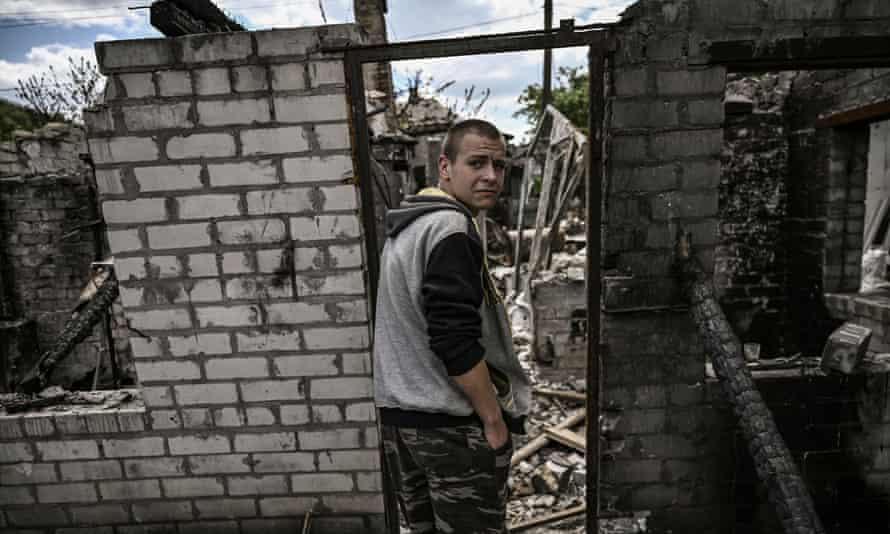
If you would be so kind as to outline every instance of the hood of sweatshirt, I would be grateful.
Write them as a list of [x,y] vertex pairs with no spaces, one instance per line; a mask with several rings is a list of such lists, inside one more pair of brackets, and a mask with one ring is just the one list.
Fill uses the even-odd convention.
[[469,209],[443,190],[433,187],[422,189],[417,195],[407,196],[399,206],[388,211],[385,220],[387,237],[393,237],[397,235],[417,218],[431,212],[448,209],[460,212],[473,221],[473,216]]

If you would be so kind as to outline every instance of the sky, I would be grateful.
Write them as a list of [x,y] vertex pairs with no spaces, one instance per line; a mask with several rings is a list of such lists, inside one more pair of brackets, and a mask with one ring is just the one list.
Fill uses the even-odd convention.
[[[94,41],[162,37],[148,22],[148,6],[152,0],[40,0],[40,10],[32,0],[0,0],[0,98],[16,100],[14,90],[18,80],[47,71],[50,66],[64,73],[69,58],[79,61],[83,57],[95,62]],[[396,62],[393,66],[396,89],[404,88],[418,70],[436,86],[448,81],[455,81],[441,96],[448,102],[459,102],[467,88],[474,87],[477,93],[489,88],[491,94],[478,116],[495,122],[502,130],[520,137],[530,128],[523,119],[511,116],[518,109],[517,98],[528,84],[541,83],[543,51]],[[543,0],[388,0],[387,28],[390,42],[442,38],[540,29],[544,27]],[[293,27],[354,22],[351,0],[218,0],[216,4],[250,30]],[[633,0],[554,0],[554,26],[558,26],[560,19],[573,18],[576,25],[598,22],[613,22]],[[586,65],[586,50],[582,48],[554,50],[553,67]]]

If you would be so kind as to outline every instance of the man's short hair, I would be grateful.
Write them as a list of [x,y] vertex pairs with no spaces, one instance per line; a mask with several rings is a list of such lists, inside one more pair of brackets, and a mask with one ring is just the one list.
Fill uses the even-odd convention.
[[452,125],[448,131],[443,145],[442,152],[450,161],[454,162],[458,154],[463,137],[468,133],[472,133],[488,139],[498,140],[504,143],[504,139],[502,133],[491,123],[487,121],[479,119],[467,119]]

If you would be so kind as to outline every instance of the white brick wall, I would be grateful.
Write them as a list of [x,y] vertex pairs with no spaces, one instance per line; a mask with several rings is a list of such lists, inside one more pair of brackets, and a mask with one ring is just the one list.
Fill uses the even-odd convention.
[[195,93],[199,95],[216,95],[227,94],[231,92],[228,69],[224,68],[208,68],[206,69],[198,69],[193,71],[194,81]]
[[281,415],[281,422],[285,425],[302,425],[308,423],[310,419],[309,407],[304,404],[284,405],[280,408]]
[[310,77],[312,87],[315,88],[320,86],[333,84],[340,85],[345,83],[345,73],[343,64],[338,61],[312,61],[309,66]]
[[148,243],[150,248],[158,250],[206,246],[210,245],[209,226],[205,223],[199,223],[197,224],[182,224],[158,226],[152,226],[147,228]]
[[[228,437],[224,435],[194,435],[188,436],[172,437],[168,439],[168,443],[171,454],[176,455],[215,454],[231,452],[231,446]],[[194,466],[192,459],[189,463]]]
[[266,68],[260,65],[246,65],[232,68],[232,76],[234,83],[234,92],[244,92],[261,91],[267,89]]
[[133,132],[173,128],[192,128],[194,124],[190,117],[191,104],[187,102],[152,104],[123,107],[123,113],[124,123],[128,131]]
[[303,336],[306,347],[311,350],[324,350],[332,348],[355,349],[365,349],[369,347],[368,327],[342,327],[331,329],[304,329]]
[[199,367],[193,362],[167,361],[152,362],[142,361],[135,362],[137,374],[141,382],[162,382],[179,381],[199,379],[201,375]]
[[312,156],[296,158],[284,158],[283,163],[284,177],[286,182],[301,183],[319,181],[344,180],[354,175],[352,159],[345,155],[331,155],[329,156]]
[[164,330],[188,328],[192,326],[191,319],[187,310],[182,308],[171,308],[173,309],[157,310],[133,311],[128,312],[128,317],[132,327],[141,330]]
[[201,354],[226,354],[231,353],[231,347],[229,334],[225,333],[204,333],[200,334],[180,337],[178,336],[169,336],[167,339],[169,346],[170,353],[174,356],[185,356]]
[[153,161],[157,159],[159,154],[158,147],[154,139],[150,137],[112,137],[110,138],[93,138],[89,140],[89,148],[95,163],[100,164],[145,161]]
[[284,222],[279,219],[263,219],[255,218],[246,220],[219,222],[216,225],[221,243],[229,245],[239,244],[272,243],[281,242],[286,236],[286,230]]
[[337,368],[335,355],[311,354],[306,355],[290,356],[282,356],[273,358],[273,367],[276,376],[288,377],[311,376],[318,376],[335,375],[339,373]]
[[281,96],[275,97],[274,102],[277,119],[282,122],[306,122],[346,120],[348,116],[346,98],[344,94],[336,94],[332,95],[294,96]]
[[352,377],[348,378],[312,379],[310,387],[310,394],[313,399],[340,399],[359,398],[364,397],[369,398],[373,396],[373,388],[372,379],[365,377]]
[[238,350],[242,352],[255,352],[275,350],[286,350],[293,351],[300,350],[300,331],[281,330],[279,331],[254,331],[246,333],[237,333],[236,337]]
[[300,187],[263,191],[250,192],[246,195],[248,214],[253,215],[262,215],[276,213],[294,213],[339,210],[352,210],[357,209],[356,190],[351,186],[335,186],[333,187],[314,187],[310,188]]
[[151,73],[130,73],[128,74],[121,74],[116,77],[122,85],[127,98],[143,98],[155,96],[155,90]]
[[269,160],[243,162],[208,165],[208,170],[210,177],[210,183],[213,187],[234,185],[245,186],[271,184],[278,183],[277,170],[273,161]]
[[179,197],[177,201],[178,205],[178,214],[181,219],[198,219],[233,216],[239,215],[239,196],[234,194],[208,194],[204,195],[198,195]]
[[245,402],[281,401],[286,400],[301,400],[305,397],[303,380],[298,379],[294,380],[268,380],[253,382],[244,382],[240,383],[242,397]]
[[110,439],[102,440],[102,447],[105,456],[110,458],[129,457],[127,458],[150,456],[161,456],[165,454],[164,447],[164,440],[160,437],[148,437],[146,438],[124,439]]
[[331,274],[319,276],[297,276],[297,288],[298,294],[307,296],[330,295],[364,295],[365,289],[363,275],[361,271],[353,271],[345,273]]
[[317,492],[321,493],[336,492],[343,492],[352,491],[354,486],[352,478],[349,475],[340,473],[321,473],[317,474],[308,474],[292,475],[291,480],[295,493],[308,493]]
[[163,70],[157,72],[156,75],[159,88],[160,96],[177,96],[190,95],[192,91],[191,77],[188,71]]
[[207,383],[204,384],[177,385],[173,387],[177,403],[181,405],[222,404],[234,404],[238,402],[238,397],[235,385],[231,383]]
[[230,157],[236,154],[234,139],[231,134],[223,133],[197,133],[192,135],[182,136],[174,136],[166,143],[166,153],[169,158],[174,159],[224,157]]
[[270,107],[267,99],[238,99],[236,100],[225,100],[203,101],[199,102],[197,107],[200,124],[206,126],[213,126],[262,123],[270,121]]
[[109,247],[112,254],[128,251],[137,250],[142,248],[142,246],[138,231],[134,230],[108,230],[107,235],[109,243]]
[[294,217],[290,219],[291,235],[297,241],[309,241],[354,238],[360,236],[360,225],[357,217],[352,215],[320,215],[315,217]]
[[170,165],[166,166],[136,167],[133,171],[141,192],[167,191],[197,189],[201,187],[200,177],[201,167],[197,165]]
[[296,450],[296,439],[294,433],[282,432],[272,432],[268,433],[252,433],[236,434],[235,439],[235,450],[241,452],[263,452],[292,451]]
[[133,200],[109,201],[103,202],[102,209],[105,221],[111,224],[121,224],[147,222],[161,222],[166,221],[167,217],[164,199],[156,198],[144,198]]
[[309,147],[308,141],[302,127],[296,126],[287,127],[249,130],[241,131],[242,150],[245,155],[280,154],[306,151]]
[[267,361],[263,358],[215,358],[205,361],[204,366],[205,372],[208,379],[247,378],[262,378],[269,377]]
[[344,150],[350,147],[348,126],[345,124],[322,124],[315,126],[315,132],[317,136],[320,148],[324,150]]

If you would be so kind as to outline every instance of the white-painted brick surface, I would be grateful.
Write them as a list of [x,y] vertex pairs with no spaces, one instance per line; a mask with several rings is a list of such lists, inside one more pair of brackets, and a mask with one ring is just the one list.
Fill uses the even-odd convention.
[[370,472],[365,473],[357,473],[356,476],[357,486],[359,491],[374,492],[382,491],[382,479],[380,473]]
[[28,443],[5,443],[0,449],[0,463],[6,463],[29,462],[35,459],[32,446]]
[[185,356],[201,354],[226,354],[231,353],[231,345],[228,333],[207,333],[203,334],[184,336],[170,336],[168,340],[170,353],[174,356]]
[[344,94],[329,95],[287,96],[275,97],[274,102],[276,113],[276,118],[281,122],[309,122],[347,120],[347,111],[346,98]]
[[124,107],[122,111],[125,125],[128,131],[133,132],[173,128],[192,128],[194,124],[190,116],[191,103],[187,102],[152,104]]
[[278,331],[255,331],[247,333],[237,333],[236,336],[238,351],[243,352],[280,351],[293,351],[300,350],[300,335],[299,331],[284,330]]
[[141,249],[142,247],[141,241],[137,230],[110,230],[106,233],[109,243],[109,247],[112,254]]
[[270,408],[262,407],[248,407],[245,411],[248,426],[261,426],[274,425],[276,422],[276,417],[274,412]]
[[309,296],[328,295],[363,295],[365,291],[365,287],[363,275],[362,271],[348,271],[350,272],[315,276],[310,276],[302,275],[297,277],[297,290],[299,295]]
[[298,433],[298,437],[301,450],[351,449],[360,447],[360,435],[358,429],[337,429],[313,432],[303,431]]
[[312,410],[312,419],[314,423],[324,424],[339,423],[343,421],[343,416],[339,407],[335,405],[313,405]]
[[345,83],[345,76],[344,63],[337,61],[314,61],[309,64],[309,69],[311,85],[314,88],[325,85],[329,85],[333,84],[340,85]]
[[176,455],[195,455],[225,453],[231,452],[231,448],[229,440],[225,435],[193,435],[187,436],[169,437],[168,444],[171,454]]
[[322,500],[324,504],[334,513],[367,513],[376,514],[383,513],[383,500],[382,495],[377,494],[365,495],[355,495],[326,495]]
[[191,429],[200,429],[212,427],[212,420],[210,410],[205,408],[198,408],[194,409],[181,409],[181,415],[184,428]]
[[284,475],[252,475],[248,476],[233,476],[227,477],[227,483],[230,495],[266,495],[283,494],[287,493],[287,482]]
[[120,169],[97,169],[95,172],[95,176],[99,193],[103,195],[117,195],[122,194],[125,192],[122,181]]
[[132,281],[145,279],[147,275],[145,264],[146,259],[140,256],[135,257],[121,258],[115,258],[114,263],[115,275],[119,281]]
[[122,200],[106,201],[102,203],[102,209],[105,221],[111,224],[126,224],[150,222],[161,222],[167,219],[165,204],[165,200],[161,198],[142,198],[134,200]]
[[342,399],[369,398],[373,396],[373,386],[372,379],[367,377],[350,377],[342,378],[312,379],[310,392],[312,399]]
[[259,56],[303,55],[307,53],[307,48],[314,40],[310,34],[311,30],[307,28],[301,29],[283,29],[258,31],[254,33],[257,44],[257,51]]
[[326,150],[339,150],[348,149],[350,146],[348,125],[344,124],[321,124],[314,127],[318,142],[321,149]]
[[340,322],[362,322],[367,321],[368,315],[368,308],[365,300],[357,301],[339,302],[327,308],[328,312],[333,320]]
[[202,519],[225,518],[233,519],[238,518],[252,517],[256,516],[256,505],[254,499],[250,498],[242,498],[240,499],[199,499],[195,501],[195,507],[197,511],[197,516]]
[[242,150],[245,155],[280,154],[306,151],[309,147],[308,141],[302,127],[296,126],[278,128],[247,130],[241,132]]
[[174,58],[171,43],[168,39],[147,39],[145,40],[133,40],[109,42],[100,42],[96,44],[97,59],[101,68],[110,69],[125,67],[129,68],[167,65],[174,62]]
[[236,388],[234,384],[226,383],[209,383],[205,384],[179,385],[173,387],[178,405],[184,405],[234,404],[238,402],[238,397]]
[[190,95],[192,91],[191,77],[188,71],[175,70],[163,70],[156,73],[160,96],[177,96]]
[[257,262],[257,270],[261,273],[275,273],[288,268],[285,251],[282,249],[264,249],[256,252]]
[[224,253],[222,259],[222,269],[225,274],[241,274],[254,272],[255,270],[253,258],[253,254],[248,251],[242,251],[240,252],[232,252]]
[[195,189],[201,188],[200,175],[201,169],[200,165],[166,165],[168,166],[136,167],[133,171],[141,192],[169,191]]
[[254,470],[259,473],[270,472],[299,472],[314,471],[315,456],[313,453],[301,452],[293,452],[289,453],[277,453],[253,454],[254,466]]
[[267,160],[252,162],[244,162],[209,165],[208,170],[211,186],[243,186],[273,184],[278,182],[277,169],[273,161]]
[[111,481],[99,483],[99,489],[102,496],[103,500],[124,501],[143,499],[156,499],[161,497],[160,486],[157,480],[137,480],[135,481],[115,482]]
[[289,380],[269,380],[254,382],[243,382],[240,384],[242,396],[245,402],[256,402],[290,400],[301,400],[305,397],[303,380],[295,379]]
[[207,379],[248,378],[263,378],[269,376],[267,361],[263,358],[216,358],[205,361],[204,366]]
[[182,47],[182,60],[187,63],[205,63],[220,61],[242,60],[251,55],[252,51],[251,33],[245,32],[232,32],[228,33],[219,33],[192,35],[181,39]]
[[100,164],[145,161],[154,161],[159,157],[159,151],[155,139],[151,137],[125,137],[99,138],[93,138],[89,140],[89,149],[95,163]]
[[135,336],[130,339],[131,350],[135,358],[146,358],[159,356],[163,353],[159,337],[152,337],[147,339],[141,337]]
[[346,419],[349,421],[374,421],[376,418],[375,407],[373,403],[367,402],[362,403],[357,403],[346,405]]
[[261,317],[259,308],[255,305],[234,305],[232,306],[221,306],[201,307],[196,309],[196,313],[199,325],[201,328],[218,327],[254,326],[260,323]]
[[264,191],[254,191],[247,194],[247,206],[249,214],[292,213],[329,211],[340,210],[353,210],[357,208],[357,201],[355,188],[351,186],[334,186],[332,187],[321,187],[305,188],[301,187]]
[[158,279],[174,277],[180,276],[181,272],[181,267],[178,259],[174,256],[153,256],[148,259],[147,269],[151,278]]
[[351,349],[367,349],[369,345],[369,336],[367,327],[340,327],[342,328],[316,329],[304,329],[303,334],[304,342],[308,350],[322,350],[334,348]]
[[146,523],[168,521],[181,521],[193,519],[193,513],[190,501],[177,501],[175,502],[136,503],[132,507],[133,517],[137,523]]
[[[44,461],[67,460],[96,459],[100,457],[97,442],[90,440],[66,440],[64,441],[50,441],[37,443],[37,450]],[[3,449],[7,448],[8,444],[4,444]]]
[[296,439],[294,433],[290,432],[274,432],[270,433],[261,433],[239,434],[235,436],[235,450],[239,452],[263,452],[292,451],[296,450]]
[[128,478],[135,479],[174,476],[182,476],[185,472],[184,458],[177,458],[164,457],[162,458],[156,458],[132,460],[124,459],[124,470]]
[[180,197],[177,199],[178,207],[178,214],[181,219],[198,219],[216,217],[236,216],[239,215],[239,196],[234,194],[208,194]]
[[165,497],[172,498],[223,495],[224,491],[222,481],[217,478],[203,477],[195,477],[193,478],[188,478],[166,479],[162,480]]
[[274,65],[271,68],[271,73],[272,87],[273,91],[298,90],[309,89],[305,63],[284,63],[286,64]]
[[0,480],[2,480],[4,485],[11,485],[34,484],[58,482],[54,464],[50,463],[17,463],[19,464],[5,465],[0,466]]
[[257,123],[270,122],[270,107],[267,99],[242,99],[240,100],[227,100],[199,101],[197,107],[200,124],[206,126],[239,125],[247,125]]
[[245,418],[243,411],[239,408],[233,407],[224,407],[224,408],[213,409],[213,420],[215,425],[219,427],[237,427],[244,426]]
[[141,330],[163,330],[189,328],[192,326],[191,319],[188,310],[181,308],[173,308],[175,309],[135,311],[128,311],[127,315],[132,327]]
[[291,377],[336,375],[338,372],[335,355],[299,355],[295,356],[285,356],[275,357],[273,361],[273,366],[276,376]]
[[321,493],[338,492],[346,492],[354,490],[352,477],[346,474],[336,473],[320,473],[318,474],[307,474],[293,475],[291,478],[293,488],[295,493],[306,493],[317,492]]
[[194,254],[187,256],[187,269],[185,269],[185,275],[193,277],[218,276],[218,268],[216,262],[216,255],[205,253],[203,254]]
[[175,428],[180,428],[182,425],[178,412],[174,410],[154,410],[150,412],[151,422],[151,428],[157,430],[163,430]]
[[250,471],[250,462],[247,454],[213,454],[209,455],[193,456],[188,459],[191,472],[198,475],[225,474],[238,473],[246,473]]
[[365,430],[365,441],[364,446],[368,448],[374,448],[379,446],[379,436],[378,431],[376,427],[367,427]]
[[214,302],[222,300],[221,284],[215,280],[197,280],[195,281],[183,281],[184,289],[176,299],[175,302],[195,303]]
[[242,66],[233,67],[232,72],[234,91],[239,92],[249,92],[266,90],[268,86],[266,75],[266,68],[261,65],[246,65]]
[[209,225],[205,223],[197,223],[195,224],[185,224],[158,226],[151,226],[146,229],[147,233],[149,246],[154,249],[170,249],[206,246],[210,245]]
[[199,379],[201,376],[200,370],[195,362],[171,361],[152,362],[144,361],[135,362],[137,375],[139,378],[140,382],[159,382],[178,381]]
[[102,445],[105,456],[111,458],[119,458],[124,457],[128,458],[152,456],[161,456],[165,454],[164,447],[164,440],[160,437],[149,437],[145,438],[123,439],[110,439],[102,440]]
[[328,317],[323,304],[319,304],[302,302],[287,302],[283,303],[273,303],[266,305],[267,319],[268,324],[278,325],[297,324],[326,320]]
[[151,408],[160,407],[168,407],[173,405],[172,389],[168,386],[147,386],[142,388],[142,395],[146,406]]
[[318,467],[320,471],[344,471],[367,470],[379,470],[379,450],[342,450],[319,454],[318,461]]
[[119,286],[120,300],[123,306],[128,307],[132,307],[141,306],[144,302],[144,288],[140,287],[131,287]]
[[255,218],[247,220],[216,222],[220,242],[226,245],[264,243],[277,243],[285,239],[286,235],[285,223],[280,219],[259,219]]
[[62,480],[67,481],[102,480],[122,478],[122,472],[120,462],[116,460],[103,460],[99,461],[61,462],[59,466]]
[[[260,514],[264,517],[276,517],[281,516],[292,517],[295,515],[300,515],[315,509],[317,502],[316,498],[312,497],[269,497],[259,499]],[[267,527],[262,523],[256,532],[261,532]],[[297,528],[301,524],[297,522],[287,528]],[[272,524],[278,524],[277,521],[272,520]]]
[[360,226],[357,216],[351,215],[321,215],[314,217],[294,217],[290,219],[291,233],[294,240],[301,241],[311,241],[354,238],[360,236]]
[[229,157],[234,156],[236,151],[234,139],[230,133],[204,133],[184,136],[174,136],[167,142],[166,151],[169,158],[176,159],[196,158]]
[[345,155],[331,155],[329,156],[314,156],[295,158],[287,158],[283,160],[283,168],[285,181],[295,183],[303,183],[319,181],[344,180],[352,177],[354,173],[352,159]]
[[253,275],[229,280],[226,283],[226,294],[228,299],[233,300],[240,300],[247,299],[251,300],[262,299],[287,298],[293,296],[293,289],[289,278],[262,276]]
[[151,73],[127,73],[117,75],[117,79],[120,81],[127,98],[143,98],[155,96],[155,89]]
[[97,502],[99,499],[94,485],[90,483],[71,483],[42,486],[37,486],[37,492],[38,500],[42,503],[76,503]]
[[195,93],[202,96],[209,95],[217,95],[230,93],[230,85],[228,69],[224,68],[209,68],[205,69],[198,69],[193,71],[194,81]]
[[282,425],[302,425],[310,422],[310,415],[308,406],[301,404],[297,405],[282,405],[280,409]]

